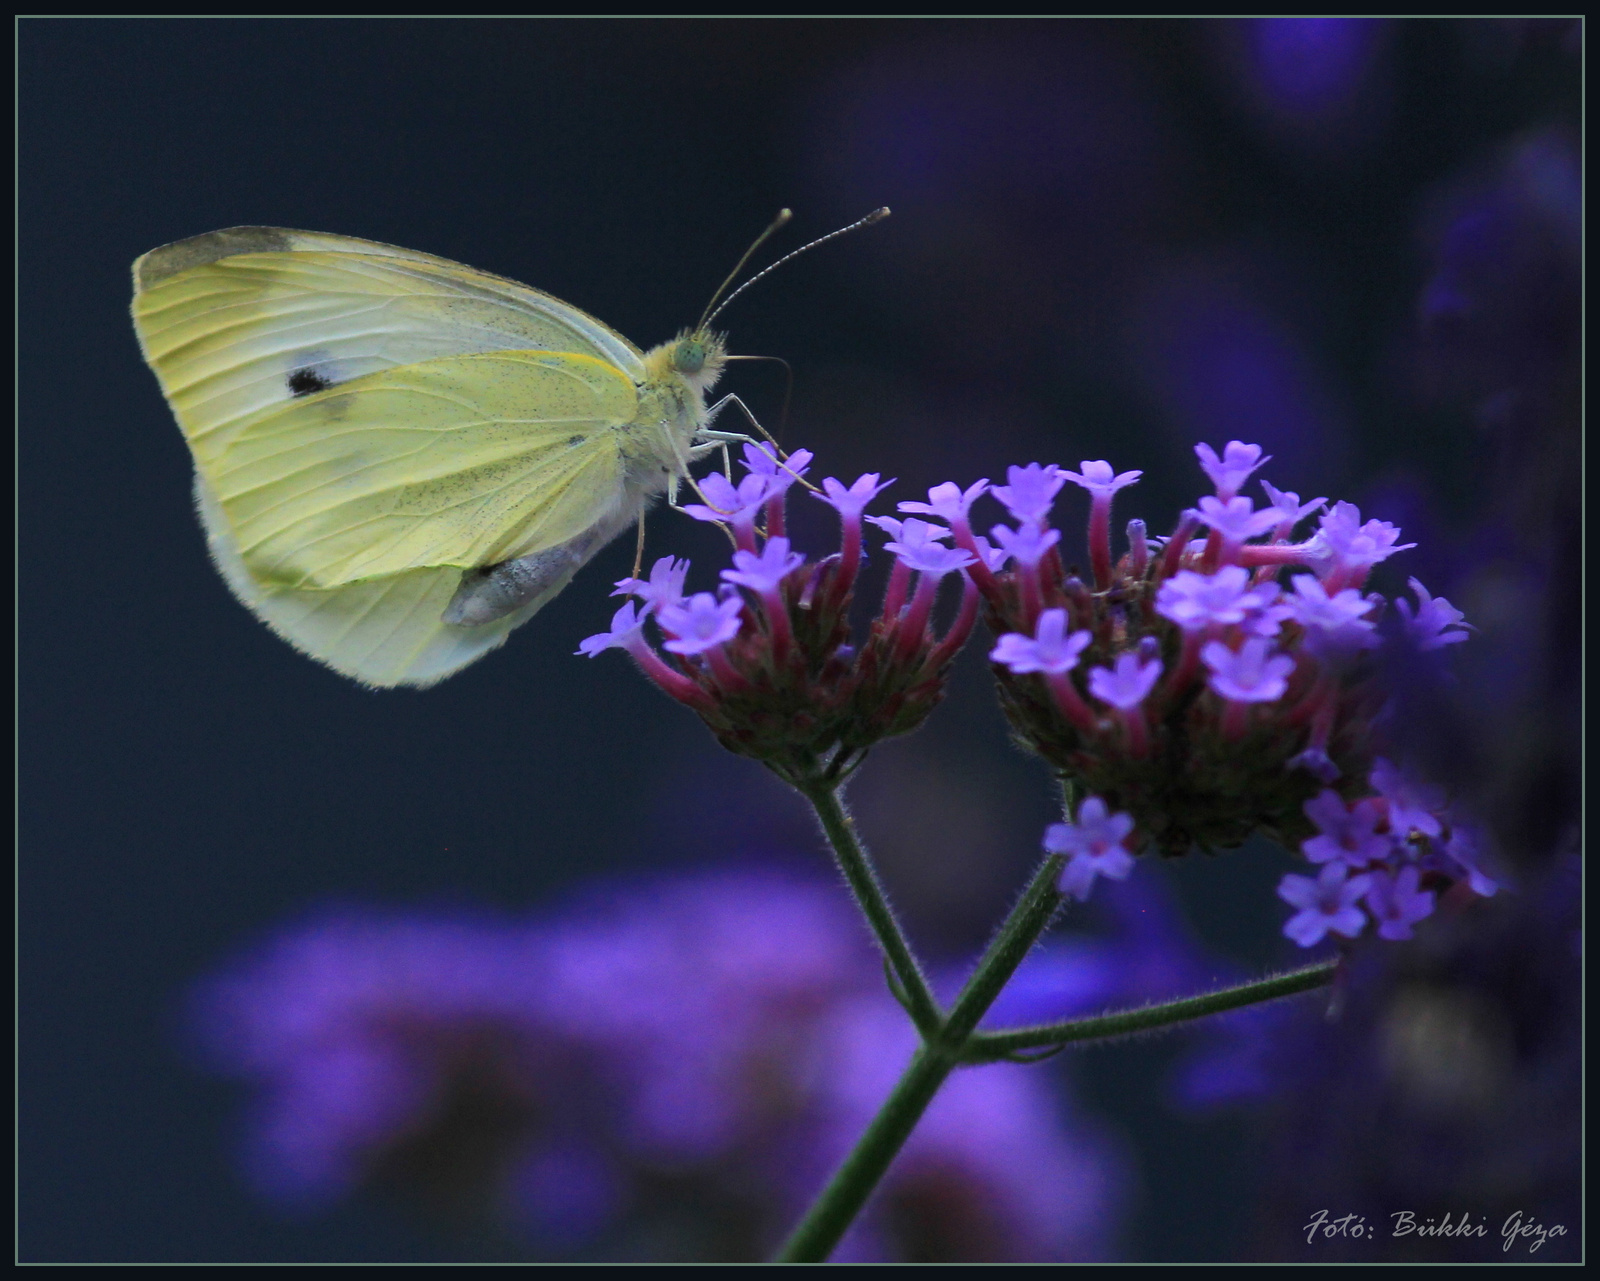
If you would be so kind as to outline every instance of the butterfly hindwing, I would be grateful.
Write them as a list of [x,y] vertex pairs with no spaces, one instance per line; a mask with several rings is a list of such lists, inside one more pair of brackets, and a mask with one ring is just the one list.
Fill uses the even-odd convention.
[[441,620],[462,580],[461,571],[445,568],[416,570],[329,590],[295,589],[265,584],[248,573],[222,510],[198,473],[195,480],[196,503],[214,563],[236,597],[285,641],[341,674],[373,687],[430,686],[503,644],[510,631],[529,618],[565,584],[565,579],[519,610],[477,627],[450,626]]

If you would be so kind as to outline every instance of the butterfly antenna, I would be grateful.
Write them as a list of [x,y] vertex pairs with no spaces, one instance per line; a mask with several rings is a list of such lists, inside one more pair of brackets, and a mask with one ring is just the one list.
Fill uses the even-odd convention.
[[[890,215],[889,207],[881,207],[855,222],[810,242],[791,252],[762,270],[741,285],[715,308],[708,307],[707,312],[702,319],[700,327],[704,328],[715,320],[716,316],[741,294],[762,278],[799,255],[836,238],[881,221]],[[760,238],[741,262],[740,266],[769,234],[788,219],[780,214],[780,219]],[[737,267],[730,280],[739,273]],[[724,290],[728,282],[724,282]]]
[[703,330],[713,315],[718,301],[742,270],[751,257],[763,243],[792,219],[792,209],[782,208],[775,219],[757,238],[746,251],[715,293],[702,314],[697,330]]

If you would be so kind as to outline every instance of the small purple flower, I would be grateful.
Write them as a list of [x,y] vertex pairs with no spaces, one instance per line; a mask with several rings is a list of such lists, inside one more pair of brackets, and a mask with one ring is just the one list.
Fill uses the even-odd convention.
[[1055,498],[1065,482],[1072,474],[1064,471],[1054,464],[1043,465],[1031,463],[1024,467],[1008,466],[1007,485],[993,487],[992,492],[1019,522],[1043,525],[1047,520]]
[[879,483],[879,473],[866,473],[857,479],[848,489],[837,479],[831,477],[823,479],[821,492],[813,496],[835,507],[846,521],[860,517],[866,506],[881,492],[894,483],[893,479]]
[[930,515],[946,520],[953,526],[966,523],[971,504],[990,488],[988,480],[984,479],[976,482],[964,491],[954,482],[945,482],[930,489],[928,503],[910,501],[898,503],[897,509],[903,512]]
[[900,563],[925,575],[939,577],[974,564],[977,558],[963,550],[945,547],[936,542],[928,541],[912,547],[895,542],[886,543],[885,548],[895,554]]
[[[1411,603],[1398,596],[1393,604],[1405,620],[1405,630],[1419,649],[1424,651],[1442,648],[1446,645],[1468,640],[1468,632],[1464,629],[1473,626],[1466,623],[1462,612],[1454,607],[1443,597],[1432,597],[1426,588],[1413,576],[1407,581],[1416,596],[1418,604],[1414,616]],[[1448,630],[1459,627],[1464,630]]]
[[1304,769],[1322,782],[1330,784],[1338,780],[1342,772],[1323,747],[1314,745],[1290,758],[1285,767],[1288,770]]
[[624,603],[614,614],[609,631],[592,635],[582,640],[576,654],[593,658],[612,648],[632,649],[641,639],[643,625],[649,610],[638,610],[630,600]]
[[1283,595],[1283,605],[1288,614],[1306,630],[1308,642],[1315,652],[1342,651],[1370,647],[1378,643],[1374,624],[1368,617],[1376,604],[1353,587],[1345,588],[1330,595],[1323,583],[1311,574],[1300,574],[1292,580],[1293,593]]
[[644,614],[653,612],[665,604],[675,604],[682,600],[683,590],[690,564],[687,559],[680,560],[668,556],[658,559],[652,567],[648,581],[632,577],[617,581],[613,595],[633,595],[641,601]]
[[1144,473],[1139,470],[1116,474],[1107,460],[1094,461],[1084,460],[1080,463],[1081,472],[1059,471],[1060,476],[1081,486],[1097,497],[1103,496],[1108,497],[1123,488],[1137,482]]
[[1003,634],[989,656],[991,661],[1003,664],[1015,673],[1064,673],[1076,666],[1080,653],[1091,643],[1091,633],[1083,629],[1067,635],[1067,610],[1057,608],[1044,611],[1039,618],[1036,639],[1016,633]]
[[1157,595],[1156,611],[1186,631],[1198,631],[1214,625],[1231,625],[1244,621],[1254,602],[1249,595],[1249,572],[1238,565],[1227,565],[1210,575],[1182,569],[1163,583]]
[[1300,519],[1326,505],[1327,499],[1323,496],[1300,505],[1298,493],[1281,491],[1263,479],[1261,485],[1279,518],[1276,537],[1280,539],[1286,539]]
[[950,531],[916,518],[908,518],[902,522],[890,517],[874,517],[869,519],[895,536],[884,546],[907,568],[939,576],[975,563],[976,558],[965,551],[944,547],[941,540],[950,537]]
[[1380,757],[1375,760],[1370,777],[1371,785],[1387,800],[1390,827],[1397,839],[1404,840],[1413,830],[1429,837],[1439,837],[1443,829],[1438,816],[1445,808],[1445,798],[1439,789],[1410,781],[1388,760]]
[[1202,660],[1211,671],[1210,687],[1219,696],[1232,702],[1274,702],[1287,691],[1287,678],[1296,663],[1290,655],[1272,652],[1267,638],[1252,637],[1245,640],[1237,653],[1220,641],[1208,642],[1201,651]]
[[907,547],[920,547],[932,542],[941,542],[951,536],[951,530],[914,518],[909,518],[903,521],[889,516],[866,517],[867,522],[875,525],[889,533],[894,543]]
[[733,554],[734,569],[721,571],[721,578],[730,583],[746,587],[764,596],[776,592],[783,579],[804,563],[804,556],[799,553],[791,553],[789,539],[779,536],[768,538],[760,554],[737,549]]
[[1236,496],[1252,472],[1270,460],[1271,456],[1263,457],[1260,445],[1246,444],[1235,440],[1227,443],[1221,460],[1210,445],[1202,443],[1195,446],[1195,452],[1204,471],[1216,487],[1218,496],[1225,501]]
[[743,477],[736,488],[720,473],[713,472],[698,482],[701,493],[707,500],[707,504],[687,504],[681,509],[696,520],[731,524],[740,529],[752,529],[757,515],[765,500],[773,494],[774,477],[754,471]]
[[1415,866],[1404,866],[1394,876],[1382,869],[1373,873],[1366,900],[1376,922],[1379,937],[1396,941],[1412,938],[1412,925],[1430,915],[1434,911],[1435,897],[1434,892],[1419,890],[1420,870]]
[[1134,819],[1127,813],[1110,813],[1100,796],[1088,796],[1080,804],[1076,823],[1053,824],[1046,830],[1043,845],[1048,852],[1071,856],[1061,878],[1060,890],[1080,900],[1087,900],[1096,875],[1116,880],[1126,879],[1134,865],[1133,855],[1123,844],[1134,829]]
[[1125,711],[1135,709],[1145,699],[1160,676],[1163,666],[1158,658],[1142,664],[1136,653],[1124,653],[1118,657],[1114,670],[1098,666],[1089,671],[1088,682],[1091,694],[1103,702]]
[[1374,519],[1361,524],[1359,507],[1347,502],[1339,502],[1322,517],[1318,532],[1314,539],[1324,559],[1324,564],[1319,567],[1319,575],[1332,582],[1335,589],[1349,585],[1359,585],[1371,567],[1398,552],[1414,548],[1416,544],[1396,544],[1401,531],[1391,523]]
[[764,476],[769,479],[768,497],[783,493],[797,480],[804,476],[814,455],[811,451],[803,449],[796,451],[786,459],[780,461],[770,445],[748,442],[743,447],[744,461],[750,473]]
[[668,651],[685,655],[702,653],[726,642],[740,631],[743,602],[736,594],[719,601],[709,593],[698,593],[685,601],[664,607],[658,611],[658,620],[663,630],[673,636],[662,646]]
[[1009,558],[1009,554],[1003,550],[995,547],[988,539],[980,535],[975,535],[973,540],[974,544],[983,563],[991,572],[998,572]]
[[1494,896],[1499,887],[1497,882],[1485,874],[1479,866],[1479,836],[1473,828],[1460,822],[1453,822],[1449,839],[1443,842],[1435,841],[1432,845],[1444,867],[1454,879],[1466,879],[1473,892],[1482,897]]
[[1304,814],[1317,825],[1320,834],[1303,842],[1301,848],[1307,859],[1319,864],[1340,860],[1357,870],[1386,858],[1392,847],[1392,839],[1375,831],[1387,816],[1371,797],[1347,806],[1335,790],[1327,789],[1303,805]]
[[1373,878],[1367,873],[1347,879],[1348,869],[1341,861],[1327,863],[1316,879],[1287,873],[1278,886],[1277,896],[1300,911],[1284,925],[1284,934],[1304,949],[1314,946],[1330,931],[1351,939],[1358,936],[1365,926],[1366,916],[1357,905],[1370,886]]
[[1240,598],[1240,602],[1245,608],[1246,614],[1240,625],[1248,635],[1271,638],[1279,634],[1283,623],[1292,613],[1282,601],[1282,592],[1277,582],[1268,580],[1252,588]]
[[1003,558],[1014,558],[1020,566],[1035,567],[1046,553],[1059,541],[1060,531],[1024,521],[1020,529],[1014,530],[1004,525],[995,525],[990,533],[1003,552]]
[[1278,513],[1272,508],[1255,511],[1252,500],[1244,496],[1235,496],[1226,501],[1206,495],[1199,500],[1198,507],[1202,521],[1220,534],[1227,544],[1236,545],[1273,529],[1279,521]]

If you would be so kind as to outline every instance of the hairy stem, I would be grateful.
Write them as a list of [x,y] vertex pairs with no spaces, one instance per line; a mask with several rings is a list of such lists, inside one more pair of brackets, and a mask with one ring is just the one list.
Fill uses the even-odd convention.
[[1083,1041],[1107,1039],[1158,1029],[1218,1013],[1310,991],[1332,984],[1338,962],[1334,960],[1212,992],[1109,1014],[1004,1031],[975,1033],[967,1042],[964,1058],[966,1062],[987,1062],[1005,1058],[1018,1051]]
[[898,980],[905,999],[904,1004],[925,1040],[943,1024],[942,1014],[926,978],[891,907],[866,852],[856,836],[853,823],[838,796],[837,784],[808,778],[796,784],[815,810],[842,872]]
[[[951,1071],[960,1065],[1027,1060],[1026,1052],[1158,1029],[1214,1014],[1313,990],[1332,983],[1338,963],[1334,961],[1204,994],[1117,1013],[1002,1031],[977,1032],[977,1025],[1050,923],[1064,899],[1057,887],[1064,860],[1055,854],[1044,861],[990,944],[946,1015],[941,1011],[837,794],[838,782],[815,776],[794,781],[816,812],[847,881],[884,952],[891,990],[915,1022],[923,1040],[894,1090],[775,1257],[778,1262],[824,1262],[867,1202]],[[1070,821],[1076,788],[1062,778],[1063,803]]]
[[1058,855],[1047,858],[995,937],[956,1000],[949,1015],[924,1032],[924,1040],[892,1094],[776,1256],[780,1262],[818,1262],[826,1259],[867,1201],[951,1070],[961,1062],[972,1031],[1049,923],[1062,898],[1054,886],[1063,862]]

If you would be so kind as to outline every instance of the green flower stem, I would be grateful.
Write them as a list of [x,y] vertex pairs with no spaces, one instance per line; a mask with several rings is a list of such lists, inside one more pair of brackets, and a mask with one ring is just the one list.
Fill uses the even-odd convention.
[[[1064,860],[1057,854],[1046,859],[990,944],[946,1016],[941,1011],[837,794],[838,783],[822,777],[795,782],[814,808],[846,878],[884,952],[894,993],[914,1020],[923,1041],[891,1095],[775,1257],[778,1262],[824,1262],[868,1200],[950,1072],[958,1066],[1021,1058],[1026,1051],[1058,1049],[1071,1042],[1106,1039],[1155,1029],[1320,988],[1332,983],[1338,962],[1331,961],[1210,993],[1107,1015],[995,1032],[977,1032],[977,1025],[1051,921],[1064,899],[1056,887]],[[1063,783],[1063,799],[1070,813],[1073,792]]]
[[964,1062],[993,1062],[1023,1050],[1061,1046],[1072,1042],[1106,1039],[1165,1027],[1214,1014],[1310,991],[1331,984],[1338,964],[1335,960],[1209,993],[1100,1016],[996,1032],[976,1033],[967,1040]]
[[1065,861],[1062,855],[1047,856],[958,995],[938,1039],[960,1055],[972,1038],[974,1029],[1050,923],[1063,899],[1056,885]]
[[852,1223],[949,1073],[957,1066],[960,1058],[941,1045],[926,1043],[917,1050],[902,1078],[856,1145],[775,1256],[775,1262],[824,1262]]
[[924,1033],[924,1041],[886,1103],[776,1256],[778,1262],[819,1262],[826,1259],[876,1187],[949,1073],[962,1061],[974,1028],[1048,925],[1062,899],[1054,886],[1063,860],[1053,855],[1043,865],[1008,917],[954,1003],[949,1016]]
[[944,1020],[932,990],[890,906],[865,849],[856,837],[854,826],[837,793],[837,784],[815,778],[795,783],[815,811],[850,888],[869,923],[897,979],[902,1002],[925,1040],[937,1032]]

